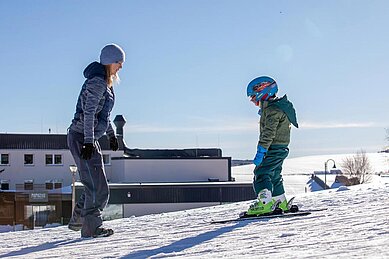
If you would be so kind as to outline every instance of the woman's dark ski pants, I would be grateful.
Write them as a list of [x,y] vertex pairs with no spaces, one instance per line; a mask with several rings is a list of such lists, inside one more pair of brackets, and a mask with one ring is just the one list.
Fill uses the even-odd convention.
[[97,228],[102,225],[102,218],[101,213],[107,204],[109,197],[109,190],[103,163],[101,148],[97,140],[95,143],[95,149],[90,160],[81,159],[81,149],[84,142],[84,138],[83,134],[69,130],[67,138],[68,146],[77,166],[81,182],[84,186],[84,190],[76,204],[71,221],[82,221],[81,237],[90,237],[94,235]]

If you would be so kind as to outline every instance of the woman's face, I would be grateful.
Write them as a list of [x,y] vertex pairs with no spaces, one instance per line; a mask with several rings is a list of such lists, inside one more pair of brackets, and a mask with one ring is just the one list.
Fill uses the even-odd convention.
[[118,71],[122,68],[123,62],[117,62],[119,63],[115,63],[111,64],[110,68],[111,72],[111,74],[115,74],[119,72]]

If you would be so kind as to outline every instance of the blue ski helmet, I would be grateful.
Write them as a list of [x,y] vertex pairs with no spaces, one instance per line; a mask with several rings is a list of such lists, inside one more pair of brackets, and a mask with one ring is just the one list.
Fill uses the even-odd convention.
[[274,79],[271,78],[266,76],[262,76],[252,80],[247,87],[247,96],[250,97],[255,96],[255,100],[258,101],[265,101],[276,94],[278,92],[278,88],[277,84]]

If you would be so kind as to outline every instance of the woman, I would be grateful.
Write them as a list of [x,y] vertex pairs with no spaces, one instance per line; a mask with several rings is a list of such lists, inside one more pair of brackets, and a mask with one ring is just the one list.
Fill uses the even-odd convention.
[[109,190],[103,164],[101,149],[97,140],[106,133],[110,140],[110,148],[115,151],[118,150],[118,142],[111,124],[110,117],[110,113],[113,107],[115,97],[113,89],[113,84],[119,81],[118,72],[122,67],[125,57],[124,51],[117,44],[108,44],[101,51],[100,58],[100,62],[94,62],[87,66],[84,72],[85,80],[78,98],[75,115],[69,128],[67,139],[69,148],[78,168],[81,182],[84,186],[84,191],[77,202],[70,221],[68,227],[73,230],[77,231],[81,229],[81,237],[91,237],[108,236],[113,234],[113,229],[102,228],[102,221],[101,212],[105,207],[109,198]]

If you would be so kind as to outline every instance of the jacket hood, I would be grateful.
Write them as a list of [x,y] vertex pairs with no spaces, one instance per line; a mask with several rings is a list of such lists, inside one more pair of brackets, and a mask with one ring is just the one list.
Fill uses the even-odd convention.
[[290,122],[297,128],[298,128],[296,113],[292,103],[288,100],[286,95],[285,95],[281,98],[280,98],[270,101],[269,102],[268,106],[275,106],[283,111],[287,116]]
[[105,66],[98,62],[93,62],[86,67],[83,73],[85,78],[90,79],[97,76],[100,77],[104,78],[106,77]]

